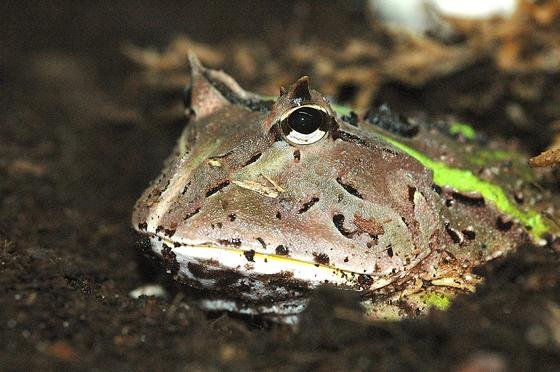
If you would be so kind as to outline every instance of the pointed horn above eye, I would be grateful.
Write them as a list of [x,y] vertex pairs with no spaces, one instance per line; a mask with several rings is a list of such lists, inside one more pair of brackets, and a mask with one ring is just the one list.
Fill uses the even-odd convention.
[[197,73],[202,70],[204,69],[200,61],[194,52],[190,51],[188,53],[189,66],[190,64],[191,72],[192,74]]
[[210,114],[229,104],[229,102],[213,85],[208,79],[206,68],[204,68],[197,57],[191,50],[188,55],[191,71],[191,97],[190,108],[193,110],[196,117],[201,118]]
[[289,89],[288,95],[290,99],[300,99],[304,101],[307,101],[311,99],[311,94],[309,88],[309,76],[303,76],[296,81]]

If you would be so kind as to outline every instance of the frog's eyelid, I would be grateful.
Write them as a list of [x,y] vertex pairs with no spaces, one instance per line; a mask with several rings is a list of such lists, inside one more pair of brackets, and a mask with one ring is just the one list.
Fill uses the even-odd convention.
[[297,106],[290,109],[283,113],[278,121],[279,122],[281,122],[285,120],[294,112],[302,108],[312,108],[321,111],[326,114],[330,116],[330,114],[328,110],[322,106],[313,104],[306,104],[298,106]]

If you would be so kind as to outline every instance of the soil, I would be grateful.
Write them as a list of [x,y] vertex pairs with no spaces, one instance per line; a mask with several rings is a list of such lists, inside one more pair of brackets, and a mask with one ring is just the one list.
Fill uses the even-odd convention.
[[[188,292],[171,288],[167,298],[131,298],[128,292],[143,285],[169,282],[157,261],[147,255],[129,223],[132,205],[151,179],[157,175],[184,124],[179,112],[185,68],[149,66],[150,54],[159,62],[179,34],[196,41],[197,52],[206,63],[223,64],[247,88],[267,94],[301,73],[318,76],[316,84],[345,101],[357,104],[386,102],[428,115],[449,115],[466,120],[490,135],[502,134],[533,155],[550,144],[560,122],[560,77],[557,69],[516,59],[493,59],[494,47],[479,48],[480,59],[456,62],[449,71],[430,70],[414,81],[397,67],[375,80],[375,90],[361,80],[350,85],[337,73],[341,56],[322,52],[339,50],[362,34],[370,50],[378,50],[378,54],[356,54],[350,62],[370,58],[378,62],[404,50],[394,48],[395,37],[366,20],[357,2],[285,2],[248,1],[234,5],[230,2],[144,2],[1,2],[0,15],[4,31],[0,35],[1,122],[0,130],[0,370],[279,370],[560,370],[560,243],[539,247],[524,244],[516,252],[477,269],[486,279],[475,293],[458,297],[446,312],[433,310],[426,318],[393,322],[364,320],[354,294],[327,288],[317,290],[298,328],[225,314],[207,314],[190,305]],[[305,43],[317,58],[294,60],[293,44]],[[326,54],[336,68],[320,76],[315,61]],[[236,64],[228,58],[241,48],[252,58]],[[158,51],[131,59],[130,45],[140,51],[154,48]],[[243,76],[243,66],[252,61],[263,67]],[[559,29],[549,22],[526,38],[546,35],[545,28]],[[535,53],[544,53],[548,44],[543,36]],[[559,179],[552,175],[550,184],[557,187]]]

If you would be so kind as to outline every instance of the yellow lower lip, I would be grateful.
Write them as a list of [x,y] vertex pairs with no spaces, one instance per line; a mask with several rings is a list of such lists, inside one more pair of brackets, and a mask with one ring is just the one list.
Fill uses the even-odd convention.
[[[326,283],[356,288],[360,273],[339,269],[328,265],[313,263],[289,257],[255,252],[254,250],[228,246],[227,247],[208,244],[192,245],[185,244],[174,248],[174,242],[164,238],[162,242],[172,247],[174,253],[199,260],[216,260],[223,266],[238,270],[247,270],[247,274],[277,274],[283,272],[291,273],[295,279],[313,282],[317,284]],[[376,279],[371,289],[384,287],[393,280],[386,278]],[[248,260],[247,255],[251,251],[252,261]]]

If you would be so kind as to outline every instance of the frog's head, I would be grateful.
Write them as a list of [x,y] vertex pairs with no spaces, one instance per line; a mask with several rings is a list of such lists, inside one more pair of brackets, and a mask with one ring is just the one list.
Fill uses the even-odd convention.
[[145,192],[136,205],[132,221],[137,230],[150,236],[155,250],[174,254],[182,273],[201,282],[213,278],[211,273],[229,271],[244,278],[269,278],[277,276],[313,286],[325,282],[361,288],[378,288],[403,275],[429,254],[443,236],[439,222],[440,202],[432,188],[432,174],[419,163],[374,135],[341,119],[323,95],[309,88],[307,76],[298,80],[273,103],[245,91],[230,77],[221,72],[205,69],[192,57],[191,117],[163,173]]

